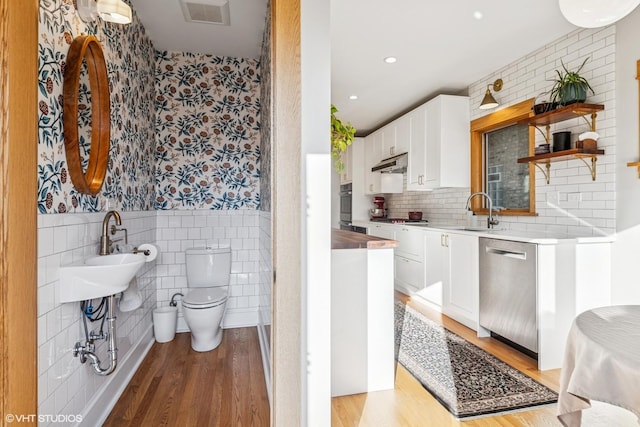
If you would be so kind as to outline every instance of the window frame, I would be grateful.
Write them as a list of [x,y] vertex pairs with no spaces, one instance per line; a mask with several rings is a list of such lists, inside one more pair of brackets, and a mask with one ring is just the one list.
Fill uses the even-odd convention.
[[[471,121],[470,125],[471,141],[471,185],[470,189],[472,194],[476,192],[485,191],[484,184],[484,178],[486,174],[484,158],[484,134],[488,132],[503,128],[517,123],[534,115],[532,108],[535,102],[533,98],[486,115]],[[529,162],[529,209],[504,209],[500,211],[500,215],[509,216],[533,216],[537,215],[535,211],[535,166]],[[488,215],[488,209],[484,207],[482,198],[474,198],[471,205],[471,209],[475,214]],[[535,144],[535,127],[529,126],[529,156],[533,155]]]

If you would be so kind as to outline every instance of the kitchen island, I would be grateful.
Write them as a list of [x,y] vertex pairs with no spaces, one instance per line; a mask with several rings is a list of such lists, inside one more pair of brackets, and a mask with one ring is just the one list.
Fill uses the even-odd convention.
[[332,233],[331,327],[332,397],[394,388],[395,363],[394,358],[394,320],[393,315],[394,293],[394,249],[399,244],[395,241],[353,232],[334,229]]

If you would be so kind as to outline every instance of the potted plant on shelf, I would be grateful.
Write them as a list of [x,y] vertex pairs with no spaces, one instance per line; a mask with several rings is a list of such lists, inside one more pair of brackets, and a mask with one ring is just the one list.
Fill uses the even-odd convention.
[[587,80],[579,74],[582,69],[589,58],[587,57],[576,71],[569,71],[561,60],[563,71],[555,70],[558,77],[554,80],[554,84],[551,90],[551,101],[556,102],[561,106],[565,106],[573,103],[584,102],[587,96],[587,90],[594,94],[594,92]]
[[351,145],[354,139],[356,130],[350,123],[344,123],[334,115],[339,111],[332,103],[331,108],[331,138],[332,156],[335,160],[335,168],[337,173],[341,174],[344,169],[344,164],[341,157],[343,152]]

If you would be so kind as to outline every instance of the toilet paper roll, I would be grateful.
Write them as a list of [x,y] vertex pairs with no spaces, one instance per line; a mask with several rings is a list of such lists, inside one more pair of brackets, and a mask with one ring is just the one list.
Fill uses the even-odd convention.
[[156,259],[157,256],[159,251],[157,247],[155,245],[151,244],[143,244],[138,247],[139,252],[140,251],[149,251],[149,255],[146,255],[146,262],[150,262]]

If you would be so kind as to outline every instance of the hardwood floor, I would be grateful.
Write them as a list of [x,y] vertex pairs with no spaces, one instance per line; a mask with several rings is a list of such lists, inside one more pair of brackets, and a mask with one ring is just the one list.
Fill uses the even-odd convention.
[[171,343],[155,343],[115,406],[104,425],[117,427],[128,426],[252,426],[261,427],[269,425],[269,406],[256,328],[225,329],[222,342],[219,347],[210,352],[198,353],[190,348],[190,333],[179,333]]
[[[506,426],[514,427],[525,426],[537,427],[546,426],[561,426],[556,417],[556,404],[535,409],[498,416],[486,417],[463,422],[458,421],[400,365],[397,363],[395,389],[393,390],[332,398],[332,427],[374,426],[378,427],[389,426],[434,427],[460,426],[471,427]],[[538,371],[534,360],[491,338],[477,338],[475,332],[470,329],[400,293],[396,293],[396,298],[402,300],[431,319],[468,340],[552,389],[558,392],[560,370]],[[583,427],[638,426],[636,418],[628,411],[609,405],[592,401],[593,407],[583,413]]]
[[[226,426],[233,427],[248,426],[265,427],[269,425],[269,407],[256,328],[226,329],[221,345],[211,352],[197,353],[190,348],[190,333],[177,334],[173,342],[161,344],[155,343],[103,426]],[[395,390],[332,398],[332,427],[376,426],[443,427],[452,426],[479,427],[560,426],[555,414],[555,405],[505,415],[488,417],[462,422],[456,420],[401,366],[397,365]],[[537,371],[534,360],[491,338],[477,338],[474,331],[398,293],[395,298],[401,299],[430,318],[554,390],[558,390],[559,370]],[[583,413],[583,427],[639,426],[635,418],[629,411],[593,401],[593,407]]]

